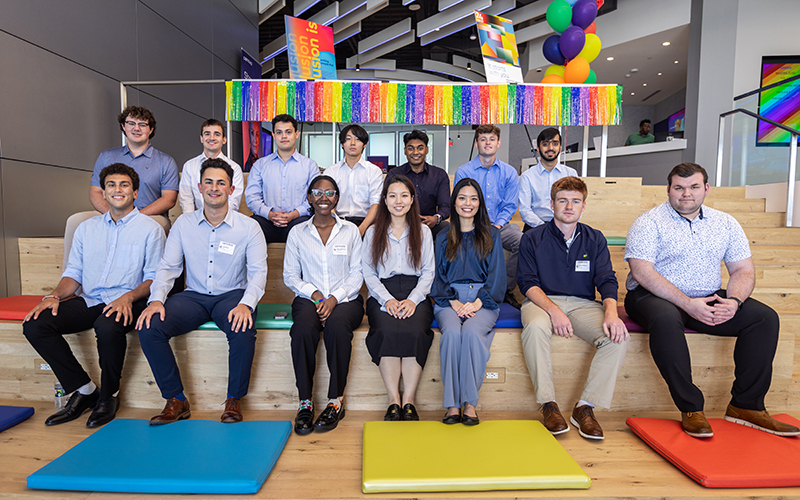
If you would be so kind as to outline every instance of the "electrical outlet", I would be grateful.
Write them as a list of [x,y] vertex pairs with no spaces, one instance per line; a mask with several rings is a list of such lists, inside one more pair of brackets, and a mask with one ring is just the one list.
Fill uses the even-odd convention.
[[38,358],[34,360],[34,369],[35,373],[41,373],[52,374],[52,369],[48,363],[42,359]]
[[506,373],[505,368],[495,368],[487,367],[485,372],[484,381],[486,383],[505,383]]

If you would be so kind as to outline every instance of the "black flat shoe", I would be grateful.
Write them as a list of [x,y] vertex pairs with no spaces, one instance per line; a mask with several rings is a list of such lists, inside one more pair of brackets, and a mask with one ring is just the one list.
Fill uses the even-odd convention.
[[71,395],[65,407],[46,419],[45,425],[50,426],[57,425],[72,421],[80,417],[85,412],[94,408],[99,400],[99,389],[95,389],[93,393],[88,395],[84,395],[76,391]]
[[462,419],[460,412],[459,413],[451,415],[445,415],[442,420],[443,423],[449,425],[460,423]]
[[339,410],[337,411],[334,405],[329,403],[325,410],[321,413],[314,424],[316,431],[321,432],[326,432],[334,429],[338,426],[338,422],[344,418],[345,414],[345,409],[344,402],[342,402]]
[[398,421],[402,420],[401,415],[401,410],[399,404],[391,404],[388,408],[384,416],[384,421]]
[[464,414],[461,419],[461,423],[468,426],[474,426],[479,424],[480,420],[477,414],[473,417]]
[[312,433],[314,430],[314,426],[312,425],[314,417],[313,409],[306,408],[298,409],[295,419],[294,431],[299,435],[306,435]]
[[401,417],[403,421],[418,421],[420,420],[414,405],[410,403],[403,406]]
[[119,396],[112,396],[111,398],[105,399],[99,399],[86,424],[87,428],[96,428],[108,423],[114,419],[119,407]]

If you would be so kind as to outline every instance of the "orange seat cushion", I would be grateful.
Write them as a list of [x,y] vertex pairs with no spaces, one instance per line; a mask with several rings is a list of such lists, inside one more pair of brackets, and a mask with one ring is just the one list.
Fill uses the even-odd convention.
[[19,295],[4,298],[0,298],[0,320],[13,320],[22,321],[25,317],[27,313],[43,300],[43,295]]

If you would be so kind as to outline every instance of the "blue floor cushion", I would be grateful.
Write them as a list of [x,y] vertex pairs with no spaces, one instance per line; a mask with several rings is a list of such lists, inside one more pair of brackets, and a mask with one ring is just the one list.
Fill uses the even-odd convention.
[[0,406],[0,432],[14,426],[27,419],[34,414],[34,408],[30,407]]

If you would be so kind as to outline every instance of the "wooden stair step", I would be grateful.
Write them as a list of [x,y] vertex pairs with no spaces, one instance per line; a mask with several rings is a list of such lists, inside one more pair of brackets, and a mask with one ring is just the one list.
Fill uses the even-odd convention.
[[[731,199],[744,199],[746,195],[746,188],[743,186],[736,186],[732,187],[711,187],[707,198],[716,199],[724,198]],[[642,197],[655,196],[666,197],[666,184],[662,185],[642,185],[641,188]]]

